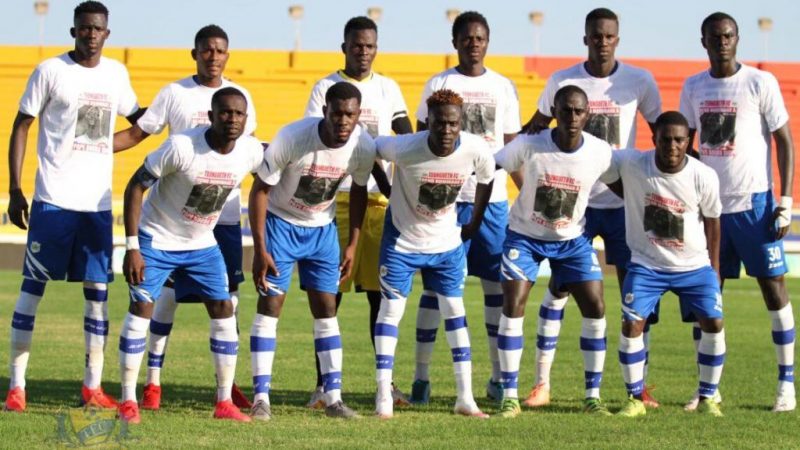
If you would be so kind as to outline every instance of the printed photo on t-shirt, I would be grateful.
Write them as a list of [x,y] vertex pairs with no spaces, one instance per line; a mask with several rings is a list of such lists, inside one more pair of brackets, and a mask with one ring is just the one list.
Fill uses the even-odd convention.
[[678,248],[683,248],[684,244],[684,220],[682,214],[686,211],[683,202],[652,193],[645,196],[645,205],[643,223],[645,231],[653,244],[665,247]]
[[424,216],[433,218],[440,216],[448,212],[455,203],[459,193],[466,179],[465,175],[455,172],[443,171],[427,172],[420,179],[421,183],[419,188],[416,211]]
[[300,177],[297,188],[293,196],[310,206],[315,206],[325,202],[329,202],[334,199],[336,192],[344,177],[334,178],[319,177],[312,175],[304,175]]
[[209,125],[211,124],[207,110],[205,111],[198,111],[191,115],[190,128],[194,128]]
[[379,128],[378,124],[379,118],[379,112],[373,109],[369,108],[364,108],[362,107],[360,111],[360,116],[359,123],[365,127],[369,135],[373,138],[379,137]]
[[701,102],[699,110],[700,112],[700,150],[701,155],[715,156],[732,156],[735,148],[735,139],[736,133],[735,126],[737,109],[733,102],[728,100],[708,100]]
[[620,147],[620,107],[611,101],[607,100],[589,101],[589,111],[590,113],[585,126],[584,131],[606,142],[615,149]]
[[232,190],[232,187],[217,184],[203,183],[193,186],[183,210],[183,216],[189,218],[194,221],[201,222],[206,218],[220,212],[226,202],[228,196]]
[[472,103],[465,103],[462,108],[462,130],[475,135],[482,136],[488,141],[494,141],[495,137],[494,134],[495,126],[496,108],[494,104]]
[[568,226],[571,222],[577,202],[580,186],[572,177],[548,174],[544,174],[543,178],[538,181],[535,193],[533,220],[540,225],[552,229],[559,229]]
[[112,149],[110,143],[111,103],[106,94],[83,93],[78,98],[78,111],[75,129],[75,135],[73,143],[73,150],[102,153],[110,153]]

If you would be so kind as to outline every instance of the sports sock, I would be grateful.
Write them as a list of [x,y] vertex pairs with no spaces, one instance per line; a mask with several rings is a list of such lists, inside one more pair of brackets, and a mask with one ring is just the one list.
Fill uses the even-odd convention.
[[85,363],[84,384],[87,388],[94,389],[98,388],[101,383],[104,360],[104,352],[106,345],[109,328],[107,301],[107,285],[103,283],[84,282],[83,288],[85,301],[84,319]]
[[380,392],[385,393],[385,388],[391,386],[393,366],[398,336],[398,326],[404,312],[406,301],[406,297],[398,297],[390,299],[384,297],[382,299],[375,329],[375,336],[376,380],[379,385]]
[[795,328],[792,305],[789,303],[778,311],[768,311],[771,317],[772,327],[772,336],[776,350],[779,373],[779,384],[778,388],[780,392],[791,390],[790,392],[794,392],[794,358],[795,336]]
[[235,373],[238,351],[238,335],[236,331],[236,318],[232,316],[228,318],[210,320],[210,337],[209,339],[210,349],[214,363],[217,383],[217,394],[216,398],[218,402],[231,399],[231,390]]
[[150,319],[139,317],[128,312],[125,317],[120,334],[119,351],[122,397],[122,401],[136,401],[136,387],[138,374],[144,354],[146,343],[146,335]]
[[175,296],[175,289],[164,286],[162,288],[161,295],[155,305],[151,321],[149,327],[150,334],[149,339],[148,360],[146,384],[160,385],[160,375],[164,360],[168,339],[172,329],[176,310],[178,305]]
[[427,290],[424,290],[420,299],[420,303],[417,315],[415,359],[416,359],[415,376],[415,380],[429,380],[429,369],[440,319],[440,315],[439,307],[435,292]]
[[320,372],[322,376],[322,384],[327,406],[341,400],[342,372],[342,346],[337,317],[330,318],[314,319],[314,340],[315,348],[320,364]]
[[697,352],[699,348],[700,338],[701,340],[702,331],[698,322],[694,322],[692,326],[692,333],[695,349]]
[[470,403],[474,402],[472,390],[472,379],[471,348],[463,301],[463,297],[453,297],[437,294],[437,297],[445,324],[446,337],[451,351],[457,391],[457,399]]
[[36,311],[44,293],[46,283],[29,279],[23,279],[18,299],[16,303],[11,323],[10,344],[10,390],[19,387],[25,390],[25,375],[29,358],[35,319]]
[[550,381],[550,374],[555,355],[557,343],[564,315],[564,309],[569,296],[558,298],[547,288],[539,310],[539,315],[537,323],[536,370],[536,384],[544,384],[549,385]]
[[720,379],[722,373],[726,349],[724,329],[718,333],[710,333],[702,332],[698,348],[697,360],[699,369],[699,387],[698,391],[700,396],[712,398],[717,390]]
[[276,346],[276,337],[278,318],[268,316],[256,313],[251,330],[250,345],[253,376],[253,383],[255,395],[254,401],[264,401],[269,404],[269,393],[271,386],[271,376],[272,368]]
[[489,358],[492,368],[492,373],[491,377],[492,381],[499,381],[501,377],[501,373],[497,345],[497,334],[500,317],[502,313],[503,300],[502,283],[481,279],[481,283],[484,295],[484,312],[485,324],[488,340],[489,354]]
[[581,330],[580,346],[584,361],[585,381],[585,398],[600,398],[600,389],[606,353],[606,319],[583,318]]
[[517,393],[519,368],[523,347],[523,325],[524,317],[514,318],[509,318],[505,314],[501,314],[498,330],[498,351],[501,368],[501,381],[504,391],[504,398],[518,398],[518,391]]
[[642,337],[644,348],[645,353],[645,357],[643,369],[643,379],[646,382],[648,372],[649,368],[649,359],[650,337],[650,328],[651,326],[649,322],[646,322],[643,331]]
[[641,396],[644,386],[644,369],[646,357],[646,352],[642,336],[628,338],[621,334],[619,340],[619,360],[622,374],[628,394],[632,396]]

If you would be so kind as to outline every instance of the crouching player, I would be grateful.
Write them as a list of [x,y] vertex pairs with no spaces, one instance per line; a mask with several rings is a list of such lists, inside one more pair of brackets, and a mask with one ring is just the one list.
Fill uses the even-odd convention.
[[[205,305],[210,318],[210,347],[215,366],[217,383],[217,401],[214,418],[250,421],[230,400],[238,349],[238,336],[233,305],[230,299],[225,263],[213,233],[223,206],[247,174],[256,171],[263,162],[263,147],[256,138],[243,135],[247,116],[247,102],[243,93],[235,88],[227,87],[219,90],[212,96],[210,117],[211,125],[192,129],[172,136],[158,149],[148,156],[129,182],[125,192],[124,214],[127,246],[123,269],[130,291],[130,306],[122,327],[119,345],[122,399],[119,409],[120,418],[130,423],[139,423],[140,417],[136,397],[136,383],[145,348],[145,338],[153,312],[154,305],[168,276],[173,273],[176,290],[198,296]],[[152,186],[152,192],[142,206],[143,193]]]
[[[454,413],[484,418],[473,397],[471,382],[471,352],[463,302],[463,291],[466,272],[466,261],[462,241],[470,238],[479,227],[490,196],[494,170],[492,154],[484,140],[476,136],[461,132],[462,98],[451,90],[441,90],[433,93],[426,101],[428,107],[427,130],[411,135],[378,138],[376,142],[378,157],[395,164],[392,184],[393,189],[382,237],[379,272],[382,298],[375,329],[376,373],[378,388],[376,396],[376,414],[383,419],[393,417],[392,376],[399,323],[403,314],[415,271],[421,270],[425,283],[436,293],[452,355],[456,380],[457,396]],[[455,203],[462,186],[473,172],[478,182],[474,207],[470,222],[462,227],[458,225]]]
[[726,351],[722,315],[722,302],[719,281],[720,215],[719,180],[714,170],[697,160],[686,155],[689,139],[689,126],[684,116],[673,111],[660,115],[655,123],[654,150],[643,152],[628,150],[615,152],[612,167],[615,176],[621,179],[610,186],[616,193],[622,188],[625,204],[626,240],[632,252],[632,258],[623,286],[623,321],[619,347],[619,360],[629,397],[619,415],[627,417],[645,416],[645,408],[642,402],[643,386],[643,371],[646,355],[642,334],[646,320],[665,292],[672,291],[679,297],[682,319],[687,322],[699,321],[702,332],[697,352],[700,403],[697,410],[715,416],[722,415],[717,403],[712,400],[720,379]]

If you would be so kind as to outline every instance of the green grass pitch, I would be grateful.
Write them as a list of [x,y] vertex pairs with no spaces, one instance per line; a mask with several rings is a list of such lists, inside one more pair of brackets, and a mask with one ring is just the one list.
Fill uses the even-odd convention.
[[[715,419],[684,412],[681,407],[696,389],[696,372],[690,325],[680,323],[676,298],[670,294],[662,302],[661,323],[652,330],[651,368],[648,383],[657,387],[653,394],[663,405],[640,420],[590,417],[580,413],[583,384],[582,360],[578,345],[580,320],[574,301],[568,304],[552,376],[553,404],[540,411],[525,410],[518,419],[481,421],[453,415],[454,387],[450,357],[443,331],[439,333],[431,369],[432,403],[426,407],[396,411],[394,420],[380,421],[372,417],[375,384],[373,353],[368,334],[368,306],[362,294],[346,294],[339,313],[344,351],[344,400],[362,414],[362,420],[344,422],[326,418],[322,412],[303,408],[315,381],[311,316],[305,298],[293,283],[278,329],[278,344],[273,373],[273,422],[244,424],[212,420],[213,368],[208,349],[208,320],[203,307],[189,304],[179,307],[162,376],[164,391],[161,412],[142,412],[142,425],[132,427],[130,448],[247,447],[264,444],[274,448],[460,448],[692,448],[800,448],[797,413],[771,414],[777,371],[769,321],[754,279],[728,282],[724,297],[727,343],[727,359],[721,385],[725,418]],[[56,414],[77,403],[83,369],[82,294],[80,284],[50,283],[38,313],[28,376],[28,411],[23,414],[0,413],[0,448],[48,448],[57,444]],[[465,298],[473,350],[473,388],[483,411],[494,412],[495,406],[485,399],[484,385],[490,373],[483,322],[482,294],[476,279],[468,279]],[[617,356],[620,314],[617,281],[606,278],[608,349],[602,395],[612,411],[618,410],[625,396]],[[110,334],[106,354],[104,388],[115,396],[119,394],[118,335],[127,303],[125,284],[118,280],[110,286]],[[416,304],[420,290],[418,279],[401,326],[394,381],[406,392],[412,383]],[[241,347],[236,379],[248,394],[252,393],[248,336],[255,305],[255,292],[249,281],[242,285],[240,308]],[[527,309],[525,344],[520,376],[520,395],[526,395],[532,383],[536,317],[545,282],[534,287]],[[0,362],[7,363],[10,320],[21,279],[17,272],[0,272]],[[0,373],[0,391],[5,395],[8,379],[5,367]],[[800,292],[800,281],[789,282],[789,292]],[[145,375],[141,369],[139,393]]]

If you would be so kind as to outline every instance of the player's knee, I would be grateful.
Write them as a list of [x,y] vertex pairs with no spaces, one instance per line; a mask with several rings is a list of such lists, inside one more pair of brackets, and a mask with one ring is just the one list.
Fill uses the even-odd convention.
[[635,338],[641,336],[644,331],[646,320],[641,320],[635,321],[623,320],[622,325],[621,331],[623,335],[628,338]]
[[102,291],[107,290],[107,284],[105,283],[96,282],[88,281],[84,281],[82,286],[86,289],[98,290]]
[[234,313],[234,309],[233,304],[230,300],[219,301],[215,300],[208,300],[204,302],[208,313],[210,318],[215,319],[224,319],[232,317]]
[[720,333],[723,329],[723,318],[715,318],[713,319],[702,319],[698,320],[701,330],[706,333]]
[[283,302],[286,296],[268,296],[270,297],[259,296],[257,303],[257,314],[264,315],[270,317],[278,318],[281,313]]
[[406,300],[405,296],[392,299],[382,299],[380,309],[378,315],[378,322],[391,323],[389,324],[397,325],[402,317],[405,308]]
[[152,316],[154,307],[154,303],[150,302],[142,302],[130,302],[129,309],[129,313],[135,316],[147,319],[150,319]]

